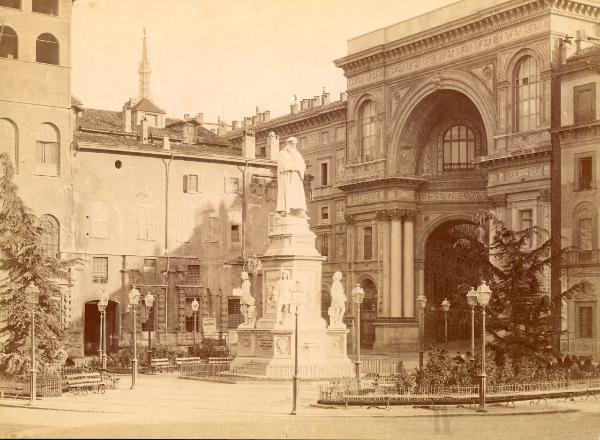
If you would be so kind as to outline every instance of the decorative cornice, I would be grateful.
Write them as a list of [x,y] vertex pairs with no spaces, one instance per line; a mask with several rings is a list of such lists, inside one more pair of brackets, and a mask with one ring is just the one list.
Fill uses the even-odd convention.
[[527,159],[551,158],[551,147],[544,147],[536,149],[524,149],[500,155],[490,156],[482,156],[476,162],[480,167],[485,168],[510,162],[521,161]]
[[417,176],[388,176],[384,177],[371,177],[358,180],[346,181],[341,181],[336,184],[335,187],[343,191],[355,190],[368,188],[373,189],[392,186],[395,188],[399,187],[406,188],[415,189],[424,182],[427,180],[423,177]]

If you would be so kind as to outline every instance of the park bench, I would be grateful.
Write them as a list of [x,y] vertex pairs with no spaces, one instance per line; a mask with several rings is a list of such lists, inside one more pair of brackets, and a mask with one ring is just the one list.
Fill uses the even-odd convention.
[[203,364],[207,363],[205,362],[207,361],[199,357],[184,357],[182,358],[177,358],[175,359],[176,363],[177,366],[181,367],[186,366],[190,366]]
[[22,396],[24,387],[23,383],[14,381],[15,382],[11,381],[7,382],[0,382],[0,398],[3,399],[5,393],[13,395],[16,399],[17,397]]
[[173,368],[168,358],[152,358],[151,361],[151,367],[152,371],[156,371],[157,370],[161,372],[168,369]]
[[209,357],[208,360],[208,364],[213,365],[227,365],[231,363],[232,359],[228,357]]
[[90,390],[96,390],[96,392],[104,394],[106,389],[106,385],[102,378],[101,374],[98,372],[86,372],[88,373],[71,374],[65,376],[69,391],[75,394],[80,394],[78,393],[86,394]]

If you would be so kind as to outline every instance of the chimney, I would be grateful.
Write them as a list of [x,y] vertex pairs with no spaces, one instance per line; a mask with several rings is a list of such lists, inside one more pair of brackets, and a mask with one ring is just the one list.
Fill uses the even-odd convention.
[[576,45],[576,52],[579,52],[581,48],[581,43],[582,41],[586,41],[587,39],[586,31],[584,30],[577,30],[576,33],[575,41]]
[[321,101],[320,96],[314,96],[313,99],[313,107],[317,107],[321,105]]
[[324,90],[323,89],[322,98],[322,105],[325,105],[329,104],[329,98],[330,94]]
[[259,115],[260,112],[259,107],[260,106],[256,106],[255,115]]
[[345,92],[341,92],[340,95],[340,101],[346,101],[347,99],[347,93]]
[[123,127],[123,131],[126,132],[130,133],[132,130],[132,122],[131,105],[130,107],[131,101],[129,101],[124,104],[122,113]]
[[197,113],[196,116],[196,121],[200,124],[204,124],[204,114],[202,113]]
[[298,113],[298,104],[296,103],[290,105],[290,114],[294,115],[294,114]]
[[242,137],[242,155],[247,159],[254,159],[256,151],[255,144],[255,135],[253,131],[249,130],[244,130]]
[[273,160],[278,160],[279,148],[279,137],[272,131],[268,134],[266,148],[265,154],[266,152],[266,158]]
[[148,142],[148,123],[145,117],[144,117],[141,122],[142,132],[142,142],[143,144],[147,144]]
[[252,115],[251,120],[252,120],[251,125],[254,125],[258,123],[259,122],[258,120],[259,116],[257,115],[253,116]]
[[235,130],[239,128],[239,121],[236,120],[232,120],[232,130]]
[[183,119],[186,120],[190,119],[190,114],[184,114]]
[[170,150],[170,140],[168,136],[163,136],[163,149],[166,150]]
[[270,120],[270,110],[266,110],[264,113],[264,122],[266,122]]

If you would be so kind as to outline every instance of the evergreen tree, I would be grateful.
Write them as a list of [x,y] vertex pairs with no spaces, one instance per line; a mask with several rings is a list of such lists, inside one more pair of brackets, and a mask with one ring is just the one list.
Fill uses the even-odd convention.
[[[551,340],[552,329],[550,292],[543,292],[543,279],[548,273],[552,260],[562,255],[551,255],[552,239],[548,231],[536,226],[517,231],[509,228],[488,211],[478,211],[475,216],[479,229],[477,233],[463,236],[455,244],[470,250],[479,260],[481,278],[487,280],[493,292],[487,311],[488,315],[486,330],[495,337],[490,344],[502,352],[509,352],[514,358],[547,351]],[[590,287],[589,282],[583,281],[562,292],[562,297],[569,297],[575,293],[587,291]],[[482,231],[490,226],[493,233],[488,245]],[[562,249],[561,253],[573,249],[569,248]]]
[[[0,374],[17,375],[25,373],[31,366],[31,312],[35,310],[35,328],[36,358],[38,369],[56,360],[57,355],[66,345],[66,336],[60,321],[60,303],[61,291],[58,283],[68,277],[68,269],[73,262],[60,260],[46,251],[41,240],[44,230],[38,218],[32,214],[18,194],[17,185],[13,182],[14,170],[9,156],[3,152],[0,156],[0,309],[3,313],[0,319]],[[39,296],[36,304],[32,304],[30,286],[35,286],[39,291]]]

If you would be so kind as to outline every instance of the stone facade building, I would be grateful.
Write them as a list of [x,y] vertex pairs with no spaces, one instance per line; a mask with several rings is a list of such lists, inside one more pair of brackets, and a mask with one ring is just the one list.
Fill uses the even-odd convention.
[[[329,233],[336,252],[329,250],[324,272],[344,270],[347,294],[355,283],[363,284],[369,299],[363,313],[361,344],[381,353],[418,349],[418,311],[414,300],[421,291],[429,298],[425,314],[425,338],[431,342],[443,340],[441,301],[450,299],[449,330],[451,339],[468,338],[469,309],[458,283],[475,284],[480,277],[475,263],[453,246],[452,233],[471,224],[475,210],[487,208],[514,230],[536,225],[551,231],[552,124],[552,75],[558,64],[559,39],[582,29],[595,36],[600,8],[592,2],[552,2],[523,0],[503,2],[465,0],[348,41],[347,55],[335,61],[347,78],[347,99],[338,123],[346,132],[345,143],[329,147],[304,145],[301,150],[313,166],[311,217],[314,230]],[[267,137],[270,131],[282,138],[292,135],[300,138],[329,124],[329,119],[312,118],[312,112],[293,114],[251,127],[260,137]],[[332,189],[321,190],[319,159],[330,160],[327,170],[333,170]],[[543,280],[544,294],[550,295],[551,277],[548,269]],[[334,224],[323,228],[322,206]],[[561,47],[563,58],[574,53],[575,45]],[[230,141],[236,134],[235,130],[228,134]]]
[[582,280],[588,280],[594,288],[591,292],[575,294],[572,298],[566,298],[563,307],[563,332],[561,338],[561,351],[585,356],[592,355],[597,359],[600,349],[598,333],[600,329],[600,316],[598,310],[598,297],[600,282],[600,251],[598,245],[598,211],[600,206],[598,164],[600,153],[600,139],[597,90],[600,85],[600,47],[580,33],[574,43],[582,49],[569,58],[561,70],[561,127],[560,131],[561,153],[561,232],[564,246],[575,246],[574,250],[564,254],[562,260],[561,279],[563,291]]

